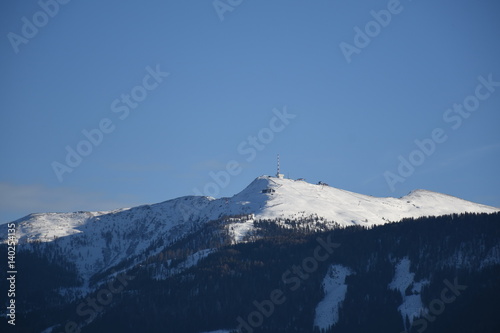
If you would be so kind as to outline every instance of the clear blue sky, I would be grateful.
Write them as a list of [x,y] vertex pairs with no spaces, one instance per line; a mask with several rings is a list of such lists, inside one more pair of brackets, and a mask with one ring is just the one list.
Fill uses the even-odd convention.
[[[495,0],[441,0],[363,1],[245,0],[232,8],[223,0],[218,14],[212,1],[74,1],[46,7],[53,17],[42,13],[38,1],[3,1],[0,7],[1,96],[0,101],[0,222],[8,222],[33,212],[89,210],[105,210],[157,202],[195,193],[211,182],[210,172],[221,172],[230,160],[240,163],[226,185],[217,185],[217,196],[232,196],[259,175],[276,173],[276,154],[280,152],[283,172],[293,178],[305,177],[310,182],[324,181],[336,187],[365,194],[399,197],[418,187],[500,207],[500,87],[480,85],[479,77],[495,82],[500,82],[500,3]],[[448,140],[436,143],[430,156],[413,153],[413,160],[421,164],[390,187],[384,176],[388,172],[398,175],[399,155],[407,159],[417,148],[415,141],[429,138],[440,127]],[[94,136],[91,152],[58,179],[52,162],[66,165],[66,145],[75,150],[85,137],[82,131],[100,127],[109,132]],[[447,110],[466,100],[475,111],[459,113]],[[356,35],[354,28],[369,29],[369,43]],[[285,124],[274,117],[285,109],[293,116]],[[370,12],[390,9],[391,19],[380,13],[381,26]],[[355,47],[357,51],[345,57],[340,45]],[[88,154],[89,145],[82,142],[79,149]],[[259,141],[252,143],[248,136],[256,136]],[[132,93],[136,101],[123,99]],[[149,72],[159,71],[155,79]],[[37,22],[36,32],[29,28]]]

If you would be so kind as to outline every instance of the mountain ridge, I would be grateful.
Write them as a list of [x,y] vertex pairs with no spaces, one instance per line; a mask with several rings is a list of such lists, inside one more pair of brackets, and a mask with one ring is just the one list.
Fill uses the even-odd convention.
[[[231,197],[216,198],[205,196],[184,196],[167,200],[162,202],[106,211],[92,211],[33,213],[11,222],[18,225],[18,239],[20,243],[32,241],[45,241],[78,233],[77,228],[93,220],[112,215],[124,215],[129,214],[136,217],[141,210],[158,210],[168,214],[165,218],[186,222],[196,220],[205,222],[227,216],[253,214],[256,219],[295,218],[315,215],[338,223],[343,226],[355,224],[370,225],[377,225],[389,222],[395,222],[407,217],[434,216],[465,212],[488,213],[500,211],[498,208],[472,202],[450,195],[417,188],[401,198],[387,197],[376,197],[340,189],[323,184],[311,184],[304,181],[266,176],[259,176],[244,189]],[[5,243],[7,224],[0,225],[0,237]],[[165,211],[170,208],[174,211],[173,216]]]

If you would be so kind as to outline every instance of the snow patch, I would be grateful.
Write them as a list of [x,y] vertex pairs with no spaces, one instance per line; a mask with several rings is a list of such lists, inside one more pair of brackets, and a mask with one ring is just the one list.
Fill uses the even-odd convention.
[[161,266],[161,270],[154,275],[153,274],[153,279],[160,280],[164,280],[171,276],[182,272],[192,267],[197,265],[200,260],[206,257],[215,251],[215,249],[205,249],[194,253],[186,258],[183,262],[179,263],[176,267],[172,268],[166,268],[163,266]]
[[244,222],[242,222],[232,223],[227,226],[232,239],[234,244],[242,242],[245,237],[250,234],[255,230],[254,225],[254,220],[248,220]]
[[487,267],[496,265],[500,264],[500,246],[498,245],[493,247],[492,247],[486,256],[482,261],[480,267],[481,270]]
[[347,286],[345,282],[346,277],[353,274],[353,270],[341,265],[331,265],[324,279],[322,284],[325,294],[324,298],[317,306],[315,312],[314,326],[326,330],[337,323],[339,319],[339,310],[345,298],[347,290]]
[[59,325],[56,325],[52,326],[42,331],[41,333],[52,333],[54,328],[55,328]]
[[[421,297],[422,288],[429,283],[428,279],[417,282],[414,281],[415,274],[410,272],[411,261],[406,257],[398,262],[395,269],[395,274],[390,284],[389,282],[388,288],[390,289],[399,291],[403,300],[402,304],[397,308],[401,314],[404,326],[406,330],[406,320],[408,319],[411,325],[415,318],[419,317],[422,309],[424,308]],[[411,294],[406,296],[406,290],[411,286]]]

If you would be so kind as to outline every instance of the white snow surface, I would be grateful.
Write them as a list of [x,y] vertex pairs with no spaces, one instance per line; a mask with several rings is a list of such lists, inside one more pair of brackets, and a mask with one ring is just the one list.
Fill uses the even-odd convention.
[[348,268],[341,265],[331,265],[324,279],[322,284],[325,294],[324,298],[317,306],[315,312],[314,326],[326,330],[337,323],[339,319],[339,310],[345,298],[347,290],[347,286],[345,282],[346,277],[354,273]]
[[242,242],[244,238],[254,230],[253,223],[254,223],[254,219],[250,219],[243,222],[235,223],[231,223],[227,225],[228,228],[234,244]]
[[265,206],[257,217],[265,217],[269,218],[302,215],[307,216],[315,214],[344,225],[355,224],[374,225],[383,224],[389,221],[399,221],[406,217],[434,216],[465,212],[492,212],[499,211],[499,209],[466,201],[452,196],[424,190],[413,191],[408,195],[401,198],[379,198],[347,191],[324,185],[315,185],[300,181],[295,181],[286,179],[266,178],[260,177],[253,184],[257,186],[274,188],[276,192],[270,196]]
[[[406,318],[408,318],[411,326],[415,318],[419,317],[424,308],[421,297],[422,287],[430,283],[428,280],[424,280],[417,282],[414,281],[415,274],[410,272],[411,261],[406,257],[398,262],[395,268],[395,274],[393,279],[388,286],[389,289],[396,290],[400,292],[402,299],[402,304],[397,308],[401,314],[402,318],[406,330]],[[411,295],[406,295],[406,290],[411,286]]]
[[[324,185],[316,185],[305,182],[266,176],[262,176],[257,178],[242,191],[232,197],[216,199],[211,197],[187,196],[151,205],[146,205],[107,212],[44,213],[32,214],[15,221],[17,231],[16,234],[21,250],[34,250],[33,242],[51,243],[60,248],[60,252],[72,262],[76,263],[77,268],[84,279],[134,256],[138,256],[153,244],[161,240],[167,245],[208,221],[230,216],[252,216],[250,220],[232,224],[233,243],[239,242],[254,231],[253,220],[260,219],[296,219],[313,216],[323,217],[327,221],[334,221],[344,226],[358,224],[367,226],[378,225],[404,218],[467,212],[488,213],[499,211],[499,209],[467,201],[447,195],[419,189],[401,198],[382,198],[359,194]],[[7,223],[0,226],[0,243],[7,243]],[[263,193],[267,188],[275,191],[270,193]],[[328,222],[323,222],[329,227]]]

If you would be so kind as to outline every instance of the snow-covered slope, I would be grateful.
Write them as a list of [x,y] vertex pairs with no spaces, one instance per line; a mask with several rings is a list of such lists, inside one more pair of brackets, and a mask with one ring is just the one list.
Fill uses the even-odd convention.
[[[389,221],[398,221],[407,217],[433,216],[465,212],[481,212],[492,213],[500,209],[491,207],[460,199],[452,196],[424,190],[417,190],[401,198],[380,198],[351,192],[324,185],[314,185],[306,182],[287,179],[280,179],[272,177],[259,177],[243,191],[231,199],[241,202],[256,202],[253,207],[257,218],[283,218],[316,215],[339,223],[343,225],[359,224],[366,225],[374,225],[383,224]],[[266,199],[259,198],[255,193],[264,188],[270,188],[276,191],[271,194],[262,194]]]
[[337,323],[339,319],[339,310],[345,298],[348,286],[345,283],[346,277],[354,273],[353,271],[347,267],[340,265],[331,265],[323,281],[322,285],[325,295],[324,299],[317,305],[315,312],[314,326],[322,330],[327,330]]
[[[195,229],[200,222],[197,217],[185,221],[186,216],[183,212],[183,206],[203,208],[213,200],[205,197],[191,197],[179,198],[161,203],[107,212],[44,213],[31,214],[14,222],[16,226],[16,234],[20,250],[36,251],[42,249],[48,249],[59,254],[68,261],[75,264],[79,274],[85,282],[93,275],[106,270],[121,263],[125,260],[136,259],[149,248],[161,241],[166,245]],[[2,243],[6,242],[7,224],[0,225],[0,238]],[[131,262],[128,266],[135,264]]]
[[[400,312],[405,330],[410,328],[406,326],[408,320],[411,327],[415,318],[420,317],[421,311],[424,307],[421,296],[422,288],[430,283],[429,280],[424,280],[417,282],[414,280],[415,274],[410,272],[411,261],[406,257],[398,262],[395,268],[395,274],[393,279],[388,286],[389,289],[396,290],[400,292],[403,303],[398,307],[398,311]],[[408,295],[406,291],[411,285],[411,294]]]
[[[14,222],[17,226],[17,238],[22,249],[34,249],[33,243],[43,243],[60,248],[57,253],[62,253],[69,261],[74,262],[84,279],[132,258],[136,258],[147,249],[154,254],[155,246],[161,251],[159,244],[166,246],[175,240],[199,228],[209,221],[232,216],[245,216],[245,220],[227,219],[227,225],[234,242],[242,241],[246,235],[254,231],[253,220],[261,219],[283,220],[287,219],[298,220],[313,216],[322,217],[327,227],[333,227],[332,220],[344,226],[356,224],[369,226],[400,220],[406,217],[415,217],[466,212],[481,212],[492,213],[500,209],[474,203],[450,196],[429,191],[417,190],[402,198],[379,198],[355,193],[323,185],[316,185],[305,182],[266,176],[260,176],[241,192],[230,198],[217,199],[209,197],[187,196],[152,205],[147,205],[107,212],[46,213],[29,215]],[[7,233],[7,224],[0,225],[0,242],[6,243]]]

